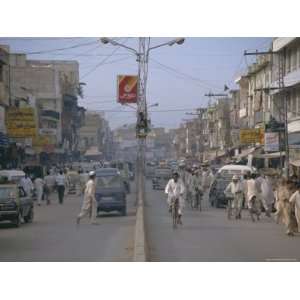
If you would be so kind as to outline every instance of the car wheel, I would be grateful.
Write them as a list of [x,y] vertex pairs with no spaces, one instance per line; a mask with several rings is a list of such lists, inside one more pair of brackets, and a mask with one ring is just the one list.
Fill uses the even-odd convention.
[[21,223],[21,214],[20,212],[14,221],[12,221],[12,222],[15,227],[20,227]]
[[33,208],[31,208],[27,216],[25,218],[24,216],[24,221],[27,223],[32,223],[34,218],[34,213]]

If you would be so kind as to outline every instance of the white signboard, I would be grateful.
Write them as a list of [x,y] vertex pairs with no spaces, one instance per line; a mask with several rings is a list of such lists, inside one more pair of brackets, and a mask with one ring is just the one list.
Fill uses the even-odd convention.
[[265,152],[268,152],[279,151],[279,133],[277,132],[265,132],[265,144],[264,148]]

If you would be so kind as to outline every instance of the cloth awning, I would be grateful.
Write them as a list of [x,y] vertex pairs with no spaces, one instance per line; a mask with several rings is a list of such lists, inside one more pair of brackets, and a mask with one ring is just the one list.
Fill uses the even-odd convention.
[[254,147],[251,148],[243,149],[240,154],[237,155],[236,158],[241,159],[248,156],[248,155],[252,153],[257,149]]
[[285,156],[285,152],[275,152],[271,153],[259,154],[254,155],[255,158],[280,158],[281,156]]
[[100,155],[103,153],[101,152],[96,148],[98,147],[92,147],[86,151],[84,155],[87,156],[95,156]]

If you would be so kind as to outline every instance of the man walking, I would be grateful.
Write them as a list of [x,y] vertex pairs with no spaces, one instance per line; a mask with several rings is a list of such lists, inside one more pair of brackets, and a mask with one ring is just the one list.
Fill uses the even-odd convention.
[[92,170],[89,174],[89,179],[86,185],[84,193],[84,198],[81,210],[77,218],[77,222],[78,226],[80,224],[80,220],[84,217],[91,214],[91,224],[98,225],[96,221],[97,213],[97,204],[95,196],[95,190],[96,188],[95,183],[96,173]]
[[31,196],[31,194],[34,188],[34,186],[32,182],[32,181],[28,175],[29,174],[25,174],[25,176],[26,177],[22,178],[20,183],[25,192],[27,196]]
[[48,206],[50,203],[50,196],[54,189],[55,183],[55,177],[53,175],[52,176],[48,170],[47,174],[44,179],[45,184],[44,189],[45,199]]
[[62,170],[61,169],[59,173],[56,177],[56,184],[58,193],[59,203],[62,204],[63,204],[65,189],[66,182],[66,178]]
[[260,211],[258,203],[257,194],[258,194],[257,189],[257,184],[255,180],[256,176],[255,174],[251,174],[250,177],[251,178],[247,180],[247,202],[251,218],[254,223],[255,221],[254,217],[253,215],[255,214],[257,218],[258,221],[260,216]]
[[34,181],[34,185],[36,190],[37,200],[38,206],[41,206],[41,201],[43,196],[44,190],[44,182],[42,178],[38,176]]

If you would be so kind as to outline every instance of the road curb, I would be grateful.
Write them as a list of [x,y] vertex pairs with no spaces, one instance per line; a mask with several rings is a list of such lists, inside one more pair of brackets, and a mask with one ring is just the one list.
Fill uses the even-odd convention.
[[[136,221],[134,237],[134,250],[133,261],[136,262],[144,262],[148,261],[147,256],[147,246],[145,230],[144,206],[145,202],[145,196],[144,191],[141,190],[143,189],[139,189],[137,196],[137,204]],[[139,181],[141,187],[143,184],[143,178],[140,178]]]

